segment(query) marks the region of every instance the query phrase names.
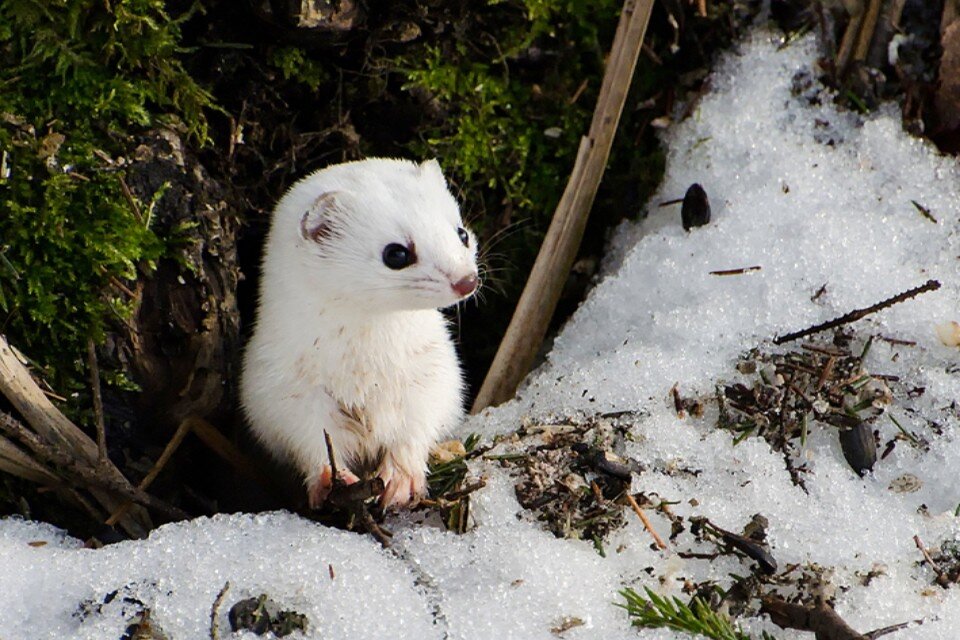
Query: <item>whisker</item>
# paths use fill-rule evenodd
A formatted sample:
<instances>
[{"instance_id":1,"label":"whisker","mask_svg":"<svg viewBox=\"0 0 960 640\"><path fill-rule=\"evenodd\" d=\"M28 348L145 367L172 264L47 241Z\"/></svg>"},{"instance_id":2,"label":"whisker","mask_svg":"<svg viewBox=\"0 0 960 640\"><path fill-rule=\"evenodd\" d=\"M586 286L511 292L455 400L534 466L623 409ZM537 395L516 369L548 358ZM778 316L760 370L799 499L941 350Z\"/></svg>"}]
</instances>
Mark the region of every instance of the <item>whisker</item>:
<instances>
[{"instance_id":1,"label":"whisker","mask_svg":"<svg viewBox=\"0 0 960 640\"><path fill-rule=\"evenodd\" d=\"M488 238L484 239L482 253L491 249L508 238L514 235L523 229L532 218L527 217L514 221L499 229Z\"/></svg>"}]
</instances>

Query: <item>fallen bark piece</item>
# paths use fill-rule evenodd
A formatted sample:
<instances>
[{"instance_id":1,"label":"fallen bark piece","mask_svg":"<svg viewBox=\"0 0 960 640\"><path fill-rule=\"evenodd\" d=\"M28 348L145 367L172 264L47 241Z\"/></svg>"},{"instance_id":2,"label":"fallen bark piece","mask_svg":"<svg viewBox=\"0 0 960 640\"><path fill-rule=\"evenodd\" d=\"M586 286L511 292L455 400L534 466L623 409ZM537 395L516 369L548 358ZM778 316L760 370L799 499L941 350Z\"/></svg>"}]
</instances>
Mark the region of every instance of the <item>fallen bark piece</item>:
<instances>
[{"instance_id":1,"label":"fallen bark piece","mask_svg":"<svg viewBox=\"0 0 960 640\"><path fill-rule=\"evenodd\" d=\"M774 623L783 628L791 628L815 633L816 640L874 640L882 636L903 629L913 622L902 623L886 627L862 634L850 627L836 612L830 605L823 602L809 605L790 603L776 596L766 595L761 598L761 612L769 615Z\"/></svg>"},{"instance_id":2,"label":"fallen bark piece","mask_svg":"<svg viewBox=\"0 0 960 640\"><path fill-rule=\"evenodd\" d=\"M790 603L774 596L766 596L761 599L761 612L770 615L772 621L780 627L814 632L817 640L867 640L867 636L852 629L829 605L822 603L814 606Z\"/></svg>"}]
</instances>

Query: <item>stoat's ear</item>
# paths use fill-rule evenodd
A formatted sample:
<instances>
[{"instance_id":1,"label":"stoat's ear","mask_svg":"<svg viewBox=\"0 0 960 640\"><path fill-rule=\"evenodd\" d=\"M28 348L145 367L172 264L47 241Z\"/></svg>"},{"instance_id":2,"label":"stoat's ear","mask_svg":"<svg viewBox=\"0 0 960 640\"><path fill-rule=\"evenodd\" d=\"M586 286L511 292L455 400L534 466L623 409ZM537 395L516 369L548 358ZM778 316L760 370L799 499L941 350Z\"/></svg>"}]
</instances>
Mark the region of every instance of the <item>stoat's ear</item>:
<instances>
[{"instance_id":1,"label":"stoat's ear","mask_svg":"<svg viewBox=\"0 0 960 640\"><path fill-rule=\"evenodd\" d=\"M441 167L437 159L431 159L423 162L419 165L419 168L421 176L430 178L438 181L446 187L446 181L443 175Z\"/></svg>"},{"instance_id":2,"label":"stoat's ear","mask_svg":"<svg viewBox=\"0 0 960 640\"><path fill-rule=\"evenodd\" d=\"M333 227L333 220L342 209L341 205L342 195L338 192L329 192L320 195L303 215L300 222L300 230L303 238L320 243L332 234Z\"/></svg>"}]
</instances>

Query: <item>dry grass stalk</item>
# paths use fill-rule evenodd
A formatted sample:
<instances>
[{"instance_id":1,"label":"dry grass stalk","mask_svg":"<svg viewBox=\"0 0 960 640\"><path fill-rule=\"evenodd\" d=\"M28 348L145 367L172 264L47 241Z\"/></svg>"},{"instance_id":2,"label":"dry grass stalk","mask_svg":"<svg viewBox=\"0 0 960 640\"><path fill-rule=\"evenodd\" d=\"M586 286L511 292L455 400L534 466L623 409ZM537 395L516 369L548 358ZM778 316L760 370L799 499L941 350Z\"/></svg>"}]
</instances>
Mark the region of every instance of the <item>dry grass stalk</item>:
<instances>
[{"instance_id":1,"label":"dry grass stalk","mask_svg":"<svg viewBox=\"0 0 960 640\"><path fill-rule=\"evenodd\" d=\"M592 205L604 171L642 44L654 0L625 0L589 132L581 141L573 169L504 338L472 408L473 413L511 398L520 382L532 365L560 297L561 290L575 259Z\"/></svg>"},{"instance_id":2,"label":"dry grass stalk","mask_svg":"<svg viewBox=\"0 0 960 640\"><path fill-rule=\"evenodd\" d=\"M626 497L631 507L641 521L647 531L650 533L659 549L663 550L667 549L667 545L654 529L643 511L633 496L627 492Z\"/></svg>"}]
</instances>

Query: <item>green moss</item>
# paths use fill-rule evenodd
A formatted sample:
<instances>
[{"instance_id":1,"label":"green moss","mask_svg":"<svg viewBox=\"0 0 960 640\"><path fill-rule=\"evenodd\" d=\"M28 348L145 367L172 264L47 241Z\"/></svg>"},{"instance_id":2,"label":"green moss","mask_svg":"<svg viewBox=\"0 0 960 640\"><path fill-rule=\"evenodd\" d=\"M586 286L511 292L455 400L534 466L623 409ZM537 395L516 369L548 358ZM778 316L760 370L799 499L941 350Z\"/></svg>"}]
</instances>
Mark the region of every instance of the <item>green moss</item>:
<instances>
[{"instance_id":1,"label":"green moss","mask_svg":"<svg viewBox=\"0 0 960 640\"><path fill-rule=\"evenodd\" d=\"M83 387L81 357L88 339L100 340L110 319L128 317L132 303L117 283L137 278L138 271L148 272L166 251L165 241L150 228L149 204L134 203L123 187L124 165L119 159L132 151L138 131L165 123L174 123L200 144L207 140L205 109L212 106L212 98L187 75L178 59L181 24L190 14L171 19L162 0L55 0L51 1L7 0L0 7L0 172L0 326L9 339L52 373L59 392L66 393Z\"/></svg>"},{"instance_id":2,"label":"green moss","mask_svg":"<svg viewBox=\"0 0 960 640\"><path fill-rule=\"evenodd\" d=\"M291 80L301 83L311 90L316 92L321 85L328 80L328 75L324 70L321 64L315 60L308 57L302 49L295 47L278 47L270 50L267 55L269 64L279 70L285 80Z\"/></svg>"},{"instance_id":3,"label":"green moss","mask_svg":"<svg viewBox=\"0 0 960 640\"><path fill-rule=\"evenodd\" d=\"M427 94L443 114L413 148L418 155L436 155L457 184L473 198L474 206L503 218L496 213L506 208L512 217L533 217L536 224L547 220L558 200L573 162L580 138L588 127L602 71L602 54L598 32L600 28L613 29L620 4L606 0L591 4L564 0L526 0L520 2L490 1L485 9L491 13L489 20L497 20L496 36L482 31L488 25L481 15L474 23L478 33L407 52L399 62L407 78L406 88ZM545 62L521 60L535 43ZM596 81L580 90L579 82L587 77ZM524 65L538 67L530 71Z\"/></svg>"}]
</instances>

